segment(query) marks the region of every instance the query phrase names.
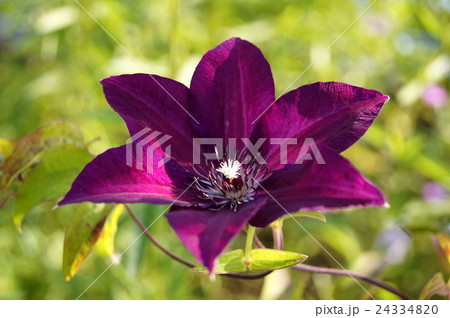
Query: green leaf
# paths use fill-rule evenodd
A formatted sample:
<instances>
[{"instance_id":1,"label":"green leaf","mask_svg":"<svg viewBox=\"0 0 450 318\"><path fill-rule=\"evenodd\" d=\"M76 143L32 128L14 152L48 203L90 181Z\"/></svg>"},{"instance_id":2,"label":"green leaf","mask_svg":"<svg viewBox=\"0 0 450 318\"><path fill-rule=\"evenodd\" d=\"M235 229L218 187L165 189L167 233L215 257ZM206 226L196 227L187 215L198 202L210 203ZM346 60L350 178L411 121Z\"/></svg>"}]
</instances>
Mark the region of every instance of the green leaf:
<instances>
[{"instance_id":1,"label":"green leaf","mask_svg":"<svg viewBox=\"0 0 450 318\"><path fill-rule=\"evenodd\" d=\"M106 221L102 231L100 237L95 245L94 249L96 253L100 256L105 257L111 257L114 252L114 239L117 232L117 225L120 218L123 213L125 205L120 204L116 206L108 217Z\"/></svg>"},{"instance_id":2,"label":"green leaf","mask_svg":"<svg viewBox=\"0 0 450 318\"><path fill-rule=\"evenodd\" d=\"M218 262L215 270L215 274L221 274L233 272L246 272L246 267L244 263L244 250L240 249L224 254L218 258ZM193 270L199 273L208 273L208 271L203 265L199 265L195 267L194 266Z\"/></svg>"},{"instance_id":3,"label":"green leaf","mask_svg":"<svg viewBox=\"0 0 450 318\"><path fill-rule=\"evenodd\" d=\"M108 205L100 204L96 205L89 203L84 203L77 206L72 215L66 229L64 241L63 260L63 272L64 276L67 281L71 280L78 271L83 262L92 250L100 236L107 217L113 210L114 205Z\"/></svg>"},{"instance_id":4,"label":"green leaf","mask_svg":"<svg viewBox=\"0 0 450 318\"><path fill-rule=\"evenodd\" d=\"M14 223L19 230L24 218L32 209L41 203L59 198L68 191L73 181L87 163L92 160L93 156L84 148L76 145L67 144L54 147L48 150L42 155L39 163L30 171L18 190L14 213Z\"/></svg>"},{"instance_id":5,"label":"green leaf","mask_svg":"<svg viewBox=\"0 0 450 318\"><path fill-rule=\"evenodd\" d=\"M421 154L414 158L413 165L415 169L431 179L436 181L449 187L450 187L450 172L445 162L429 157L423 154Z\"/></svg>"},{"instance_id":6,"label":"green leaf","mask_svg":"<svg viewBox=\"0 0 450 318\"><path fill-rule=\"evenodd\" d=\"M433 277L425 286L422 291L419 297L419 300L428 300L434 295L440 295L445 297L448 298L450 297L450 288L445 282L442 273L438 272Z\"/></svg>"},{"instance_id":7,"label":"green leaf","mask_svg":"<svg viewBox=\"0 0 450 318\"><path fill-rule=\"evenodd\" d=\"M18 142L11 154L4 163L4 167L1 183L3 189L6 189L17 176L39 159L43 152L53 147L67 143L76 144L83 144L83 136L81 132L76 126L69 122L61 121L57 121L37 129L31 132Z\"/></svg>"},{"instance_id":8,"label":"green leaf","mask_svg":"<svg viewBox=\"0 0 450 318\"><path fill-rule=\"evenodd\" d=\"M291 219L291 217L297 218L298 217L306 217L316 219L321 221L326 222L326 218L322 213L318 212L310 211L312 212L302 211L298 211L300 212L290 213L292 214L287 214L281 217L283 220L290 219Z\"/></svg>"},{"instance_id":9,"label":"green leaf","mask_svg":"<svg viewBox=\"0 0 450 318\"><path fill-rule=\"evenodd\" d=\"M401 207L398 214L397 224L401 227L407 228L413 231L422 231L445 232L447 227L448 221L450 217L450 200L443 201L438 204L434 204L420 200L411 200ZM427 210L427 213L422 212Z\"/></svg>"},{"instance_id":10,"label":"green leaf","mask_svg":"<svg viewBox=\"0 0 450 318\"><path fill-rule=\"evenodd\" d=\"M11 154L13 150L17 143L17 140L10 139L4 138L0 138L0 164L8 158Z\"/></svg>"},{"instance_id":11,"label":"green leaf","mask_svg":"<svg viewBox=\"0 0 450 318\"><path fill-rule=\"evenodd\" d=\"M251 271L272 270L280 269L292 266L304 261L307 257L306 255L286 251L269 249L254 249L250 251L250 262L248 267ZM243 249L239 249L222 255L218 259L218 263L215 269L215 274L221 274L233 272L246 272L246 267L244 253ZM202 265L198 265L192 269L199 273L207 274L208 270Z\"/></svg>"},{"instance_id":12,"label":"green leaf","mask_svg":"<svg viewBox=\"0 0 450 318\"><path fill-rule=\"evenodd\" d=\"M305 255L287 251L268 249L253 249L250 253L250 260L249 269L253 271L270 270L280 269L292 266L306 260L307 256Z\"/></svg>"}]
</instances>

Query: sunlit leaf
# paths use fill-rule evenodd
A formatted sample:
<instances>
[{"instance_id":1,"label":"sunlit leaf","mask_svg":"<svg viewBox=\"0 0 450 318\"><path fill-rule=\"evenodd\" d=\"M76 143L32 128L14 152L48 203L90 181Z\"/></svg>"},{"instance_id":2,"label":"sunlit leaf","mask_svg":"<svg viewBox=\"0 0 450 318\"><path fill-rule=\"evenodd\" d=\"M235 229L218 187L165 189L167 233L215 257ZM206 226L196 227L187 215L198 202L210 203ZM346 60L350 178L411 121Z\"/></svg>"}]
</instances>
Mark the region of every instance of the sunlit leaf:
<instances>
[{"instance_id":1,"label":"sunlit leaf","mask_svg":"<svg viewBox=\"0 0 450 318\"><path fill-rule=\"evenodd\" d=\"M313 211L309 212L310 211L300 211L298 212L287 214L281 217L283 220L290 219L291 219L291 217L297 218L304 217L316 219L321 221L326 222L326 218L322 213Z\"/></svg>"},{"instance_id":2,"label":"sunlit leaf","mask_svg":"<svg viewBox=\"0 0 450 318\"><path fill-rule=\"evenodd\" d=\"M450 186L450 172L445 162L423 155L419 155L413 162L414 168L429 178L447 186Z\"/></svg>"},{"instance_id":3,"label":"sunlit leaf","mask_svg":"<svg viewBox=\"0 0 450 318\"><path fill-rule=\"evenodd\" d=\"M427 231L440 232L445 231L450 217L450 200L443 201L439 204L434 204L421 200L413 201L411 200L402 207L399 214L397 223L402 227L417 231Z\"/></svg>"},{"instance_id":4,"label":"sunlit leaf","mask_svg":"<svg viewBox=\"0 0 450 318\"><path fill-rule=\"evenodd\" d=\"M433 236L433 242L435 246L442 265L447 272L450 272L450 238L446 235L442 233L438 233L438 234Z\"/></svg>"},{"instance_id":5,"label":"sunlit leaf","mask_svg":"<svg viewBox=\"0 0 450 318\"><path fill-rule=\"evenodd\" d=\"M83 143L83 137L81 132L76 126L69 122L61 121L57 121L37 129L31 132L22 139L18 143L9 157L5 160L1 184L3 188L7 188L13 179L17 177L24 170L39 159L43 152L51 148L65 143L78 144Z\"/></svg>"},{"instance_id":6,"label":"sunlit leaf","mask_svg":"<svg viewBox=\"0 0 450 318\"><path fill-rule=\"evenodd\" d=\"M416 10L417 10L416 17L420 20L422 24L429 33L434 35L438 37L441 31L441 26L440 22L436 19L433 13L430 9L429 7L424 4L423 3L420 7L418 6Z\"/></svg>"},{"instance_id":7,"label":"sunlit leaf","mask_svg":"<svg viewBox=\"0 0 450 318\"><path fill-rule=\"evenodd\" d=\"M124 205L120 204L116 206L108 217L106 221L100 236L94 248L95 252L99 255L103 257L111 257L114 252L114 240L117 230L117 225L120 218L123 213L124 209Z\"/></svg>"},{"instance_id":8,"label":"sunlit leaf","mask_svg":"<svg viewBox=\"0 0 450 318\"><path fill-rule=\"evenodd\" d=\"M443 276L443 274L439 272L435 274L431 280L426 284L421 293L419 297L420 300L427 300L431 298L431 297L435 295L439 295L443 296L447 298L450 296L450 288L445 282Z\"/></svg>"},{"instance_id":9,"label":"sunlit leaf","mask_svg":"<svg viewBox=\"0 0 450 318\"><path fill-rule=\"evenodd\" d=\"M250 260L249 269L253 271L268 270L280 269L292 266L306 260L307 256L305 255L287 251L268 249L253 249L250 253Z\"/></svg>"},{"instance_id":10,"label":"sunlit leaf","mask_svg":"<svg viewBox=\"0 0 450 318\"><path fill-rule=\"evenodd\" d=\"M74 23L78 20L79 12L79 8L77 8L73 5L69 5L51 9L46 11L40 16L36 19L35 23L35 27L38 32L43 34L57 31L70 25Z\"/></svg>"},{"instance_id":11,"label":"sunlit leaf","mask_svg":"<svg viewBox=\"0 0 450 318\"><path fill-rule=\"evenodd\" d=\"M84 203L76 207L66 229L64 241L63 262L63 272L64 276L67 281L71 280L78 271L83 262L92 250L100 236L107 217L112 212L114 205L95 205L88 203Z\"/></svg>"},{"instance_id":12,"label":"sunlit leaf","mask_svg":"<svg viewBox=\"0 0 450 318\"><path fill-rule=\"evenodd\" d=\"M244 263L244 251L241 249L227 253L226 253L219 257L217 261L217 265L215 269L215 274L221 274L233 272L246 272L246 267ZM199 273L208 273L208 270L204 266L200 265L193 268L193 270Z\"/></svg>"},{"instance_id":13,"label":"sunlit leaf","mask_svg":"<svg viewBox=\"0 0 450 318\"><path fill-rule=\"evenodd\" d=\"M6 159L6 158L10 156L13 150L17 143L17 140L4 138L0 138L0 166Z\"/></svg>"},{"instance_id":14,"label":"sunlit leaf","mask_svg":"<svg viewBox=\"0 0 450 318\"><path fill-rule=\"evenodd\" d=\"M315 231L316 238L320 238L320 241L332 248L336 251L349 262L353 260L361 254L363 250L360 241L356 235L356 234L348 224L327 224L326 226L318 225Z\"/></svg>"},{"instance_id":15,"label":"sunlit leaf","mask_svg":"<svg viewBox=\"0 0 450 318\"><path fill-rule=\"evenodd\" d=\"M15 225L20 228L21 223L28 212L41 203L59 198L68 191L73 181L82 169L93 157L87 150L80 146L67 144L51 148L42 155L39 164L33 168L24 180L19 189L15 203L14 218Z\"/></svg>"},{"instance_id":16,"label":"sunlit leaf","mask_svg":"<svg viewBox=\"0 0 450 318\"><path fill-rule=\"evenodd\" d=\"M448 72L450 72L450 57L446 54L441 54L430 61L427 65L424 71L424 75L428 82L437 82L447 77L448 76Z\"/></svg>"}]
</instances>

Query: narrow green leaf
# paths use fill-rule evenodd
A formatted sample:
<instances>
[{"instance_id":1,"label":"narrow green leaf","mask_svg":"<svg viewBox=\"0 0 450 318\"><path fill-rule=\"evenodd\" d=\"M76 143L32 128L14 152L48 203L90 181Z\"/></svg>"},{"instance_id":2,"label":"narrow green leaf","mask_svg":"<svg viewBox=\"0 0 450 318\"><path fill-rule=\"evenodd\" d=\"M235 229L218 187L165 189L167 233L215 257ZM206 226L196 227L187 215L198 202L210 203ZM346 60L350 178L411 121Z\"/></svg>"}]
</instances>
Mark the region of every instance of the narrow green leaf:
<instances>
[{"instance_id":1,"label":"narrow green leaf","mask_svg":"<svg viewBox=\"0 0 450 318\"><path fill-rule=\"evenodd\" d=\"M419 300L426 300L430 299L433 295L439 295L443 296L447 298L450 297L450 287L446 284L444 280L443 275L440 271L433 276L433 277L425 286L422 291L419 297Z\"/></svg>"},{"instance_id":2,"label":"narrow green leaf","mask_svg":"<svg viewBox=\"0 0 450 318\"><path fill-rule=\"evenodd\" d=\"M304 217L316 219L321 221L326 222L326 218L322 213L313 211L310 212L306 211L298 211L300 212L290 213L292 214L287 214L281 217L283 220L290 219L291 219L291 217L297 218L298 217Z\"/></svg>"},{"instance_id":3,"label":"narrow green leaf","mask_svg":"<svg viewBox=\"0 0 450 318\"><path fill-rule=\"evenodd\" d=\"M32 169L20 186L15 203L14 220L16 227L20 229L22 221L31 209L44 202L56 199L68 191L73 181L87 163L92 160L93 156L83 147L69 144L54 147L46 151L41 157L40 163Z\"/></svg>"},{"instance_id":4,"label":"narrow green leaf","mask_svg":"<svg viewBox=\"0 0 450 318\"><path fill-rule=\"evenodd\" d=\"M255 249L250 252L250 260L249 269L253 271L270 270L280 269L292 266L306 260L307 256L305 255L287 251L268 249Z\"/></svg>"},{"instance_id":5,"label":"narrow green leaf","mask_svg":"<svg viewBox=\"0 0 450 318\"><path fill-rule=\"evenodd\" d=\"M443 162L433 158L428 157L423 154L419 154L412 162L415 169L431 179L436 181L447 186L450 186L450 172L446 165L445 161Z\"/></svg>"},{"instance_id":6,"label":"narrow green leaf","mask_svg":"<svg viewBox=\"0 0 450 318\"><path fill-rule=\"evenodd\" d=\"M37 129L31 132L19 141L9 157L5 160L1 184L5 190L17 176L28 167L39 159L40 155L46 150L55 146L61 145L66 143L79 144L83 143L83 137L81 132L73 123L62 121L57 121Z\"/></svg>"},{"instance_id":7,"label":"narrow green leaf","mask_svg":"<svg viewBox=\"0 0 450 318\"><path fill-rule=\"evenodd\" d=\"M114 252L114 239L117 232L117 225L120 218L123 213L124 209L124 205L120 204L116 206L108 217L106 221L102 231L100 237L95 245L94 249L97 254L103 257L111 257Z\"/></svg>"},{"instance_id":8,"label":"narrow green leaf","mask_svg":"<svg viewBox=\"0 0 450 318\"><path fill-rule=\"evenodd\" d=\"M64 241L63 260L63 272L64 276L67 281L71 280L78 271L83 262L92 250L95 244L100 236L107 217L112 211L114 206L101 204L96 205L89 203L84 203L77 206L72 215L66 229Z\"/></svg>"},{"instance_id":9,"label":"narrow green leaf","mask_svg":"<svg viewBox=\"0 0 450 318\"><path fill-rule=\"evenodd\" d=\"M215 274L221 274L233 272L246 272L246 267L244 263L244 250L240 249L224 254L218 258L218 263L215 269ZM205 274L209 273L207 269L202 265L197 266L192 269L199 273L205 273Z\"/></svg>"}]
</instances>

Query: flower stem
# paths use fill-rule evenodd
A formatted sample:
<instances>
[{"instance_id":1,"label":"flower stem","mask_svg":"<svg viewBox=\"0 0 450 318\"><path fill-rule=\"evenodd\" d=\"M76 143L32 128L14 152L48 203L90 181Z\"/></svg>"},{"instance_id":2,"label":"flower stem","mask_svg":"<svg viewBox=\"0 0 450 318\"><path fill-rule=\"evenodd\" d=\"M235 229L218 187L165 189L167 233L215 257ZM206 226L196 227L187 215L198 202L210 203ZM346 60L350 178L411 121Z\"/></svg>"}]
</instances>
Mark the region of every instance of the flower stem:
<instances>
[{"instance_id":1,"label":"flower stem","mask_svg":"<svg viewBox=\"0 0 450 318\"><path fill-rule=\"evenodd\" d=\"M254 243L257 247L262 249L267 248L264 245L260 240L256 234L254 236Z\"/></svg>"},{"instance_id":2,"label":"flower stem","mask_svg":"<svg viewBox=\"0 0 450 318\"><path fill-rule=\"evenodd\" d=\"M249 265L251 261L250 253L252 248L253 238L255 234L255 227L248 225L247 235L245 251L245 257L244 261L246 265Z\"/></svg>"},{"instance_id":3,"label":"flower stem","mask_svg":"<svg viewBox=\"0 0 450 318\"><path fill-rule=\"evenodd\" d=\"M405 300L411 300L412 298L401 291L396 289L389 285L367 275L351 271L329 268L320 267L309 265L302 264L298 264L291 267L296 270L313 273L320 274L325 274L337 276L346 276L362 280L377 286L386 290L396 295ZM282 247L283 243L283 236L281 232L281 236L275 234L276 229L281 231L282 228L277 228L272 225L272 229L274 232L274 245L275 249L281 244ZM266 248L255 234L255 240L260 248Z\"/></svg>"},{"instance_id":4,"label":"flower stem","mask_svg":"<svg viewBox=\"0 0 450 318\"><path fill-rule=\"evenodd\" d=\"M282 250L284 245L284 238L282 228L282 220L278 220L274 222L271 225L273 233L274 249L278 250Z\"/></svg>"},{"instance_id":5,"label":"flower stem","mask_svg":"<svg viewBox=\"0 0 450 318\"><path fill-rule=\"evenodd\" d=\"M401 298L405 300L412 300L412 298L404 293L387 284L377 280L377 279L371 277L364 274L351 271L329 268L325 268L308 265L302 264L293 265L292 268L301 271L320 274L325 274L339 276L346 276L351 277L362 280L377 286L391 292L391 293L395 294Z\"/></svg>"},{"instance_id":6,"label":"flower stem","mask_svg":"<svg viewBox=\"0 0 450 318\"><path fill-rule=\"evenodd\" d=\"M195 267L195 265L187 261L180 258L166 249L149 233L147 229L142 223L129 206L125 204L126 209L132 218L139 227L153 244L170 257L175 260L191 268ZM268 271L254 275L237 274L233 273L221 274L220 275L234 278L251 280L263 278L273 271Z\"/></svg>"},{"instance_id":7,"label":"flower stem","mask_svg":"<svg viewBox=\"0 0 450 318\"><path fill-rule=\"evenodd\" d=\"M166 254L170 257L179 262L189 267L193 268L195 265L191 263L180 258L163 247L160 243L155 240L153 236L149 233L147 229L138 218L127 204L125 204L125 206L128 212L132 218L135 222L140 228L151 242Z\"/></svg>"}]
</instances>

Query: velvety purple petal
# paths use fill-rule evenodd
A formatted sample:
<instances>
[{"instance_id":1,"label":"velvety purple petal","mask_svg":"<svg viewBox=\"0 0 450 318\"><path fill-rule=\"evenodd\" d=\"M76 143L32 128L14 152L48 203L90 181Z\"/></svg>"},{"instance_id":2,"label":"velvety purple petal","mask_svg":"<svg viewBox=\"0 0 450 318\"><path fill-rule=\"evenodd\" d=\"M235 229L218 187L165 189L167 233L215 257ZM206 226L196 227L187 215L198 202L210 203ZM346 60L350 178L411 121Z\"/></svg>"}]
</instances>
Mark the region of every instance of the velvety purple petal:
<instances>
[{"instance_id":1,"label":"velvety purple petal","mask_svg":"<svg viewBox=\"0 0 450 318\"><path fill-rule=\"evenodd\" d=\"M312 138L316 144L326 146L338 152L342 152L358 140L367 130L379 114L382 107L389 98L380 92L342 83L332 82L319 82L303 86L284 95L272 105L262 118L253 137L280 138L296 138L298 143L302 143L307 138ZM279 146L271 146L266 143L265 154L272 154L278 151Z\"/></svg>"},{"instance_id":2,"label":"velvety purple petal","mask_svg":"<svg viewBox=\"0 0 450 318\"><path fill-rule=\"evenodd\" d=\"M161 152L155 152L153 159L155 164L147 166L147 152L144 152L142 161L135 154L132 159L132 167L127 165L126 145L116 148L112 148L101 154L88 164L75 180L70 190L59 205L88 201L96 203L133 203L142 202L160 204L169 204L176 200L175 204L185 206L193 206L199 201L197 197L199 193L194 187L187 189L192 179L185 170L171 159L159 168L162 158Z\"/></svg>"},{"instance_id":3,"label":"velvety purple petal","mask_svg":"<svg viewBox=\"0 0 450 318\"><path fill-rule=\"evenodd\" d=\"M380 190L366 179L352 166L350 162L332 150L324 148L319 150L326 164L318 164L316 160L308 160L299 165L287 165L284 169L273 173L262 185L258 195L270 198L266 204L250 222L253 226L263 227L285 214L300 211L298 210L319 211L368 206L382 206L386 204L386 200Z\"/></svg>"},{"instance_id":4,"label":"velvety purple petal","mask_svg":"<svg viewBox=\"0 0 450 318\"><path fill-rule=\"evenodd\" d=\"M254 126L252 122L275 100L274 85L270 66L260 50L250 42L237 38L231 38L205 54L196 69L191 82L191 90L193 99L191 106L200 123L196 128L202 136L214 138L240 138L249 137Z\"/></svg>"},{"instance_id":5,"label":"velvety purple petal","mask_svg":"<svg viewBox=\"0 0 450 318\"><path fill-rule=\"evenodd\" d=\"M198 260L202 264L211 272L214 270L216 258L220 255L232 239L241 231L243 227L255 214L263 205L266 200L262 199L257 200L247 203L238 208L237 212L227 209L223 209L217 212L195 208L176 208L167 214L166 216L170 224L183 243Z\"/></svg>"},{"instance_id":6,"label":"velvety purple petal","mask_svg":"<svg viewBox=\"0 0 450 318\"><path fill-rule=\"evenodd\" d=\"M182 84L173 80L155 75L143 74L134 74L109 77L101 81L106 99L113 109L120 114L127 124L132 136L145 128L149 128L153 131L157 131L161 133L158 138L167 135L171 136L170 142L171 148L171 156L177 160L180 164L188 164L192 163L192 144L194 136L194 129L192 125L192 119L187 112L189 112L188 102L190 93L188 88Z\"/></svg>"}]
</instances>

